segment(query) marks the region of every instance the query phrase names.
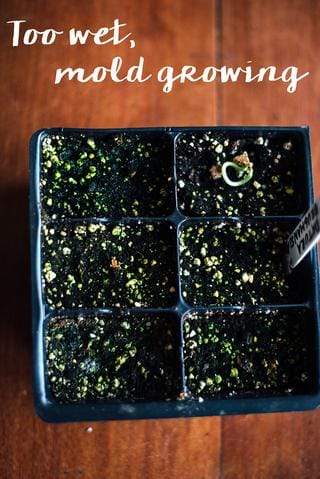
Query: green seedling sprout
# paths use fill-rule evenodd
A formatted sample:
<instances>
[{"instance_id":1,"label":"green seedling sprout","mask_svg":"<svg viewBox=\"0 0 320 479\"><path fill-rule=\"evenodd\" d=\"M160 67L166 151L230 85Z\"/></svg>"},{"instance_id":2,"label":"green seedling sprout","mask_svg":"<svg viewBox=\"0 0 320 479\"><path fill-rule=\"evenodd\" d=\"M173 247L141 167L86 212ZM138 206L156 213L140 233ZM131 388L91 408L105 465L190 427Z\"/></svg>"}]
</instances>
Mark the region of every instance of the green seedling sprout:
<instances>
[{"instance_id":1,"label":"green seedling sprout","mask_svg":"<svg viewBox=\"0 0 320 479\"><path fill-rule=\"evenodd\" d=\"M245 184L251 180L253 176L253 166L249 159L247 152L244 152L243 154L236 157L231 161L227 161L222 165L221 174L224 180L229 186L236 187L241 186ZM233 168L235 171L239 180L235 181L230 179L228 175L228 168Z\"/></svg>"}]
</instances>

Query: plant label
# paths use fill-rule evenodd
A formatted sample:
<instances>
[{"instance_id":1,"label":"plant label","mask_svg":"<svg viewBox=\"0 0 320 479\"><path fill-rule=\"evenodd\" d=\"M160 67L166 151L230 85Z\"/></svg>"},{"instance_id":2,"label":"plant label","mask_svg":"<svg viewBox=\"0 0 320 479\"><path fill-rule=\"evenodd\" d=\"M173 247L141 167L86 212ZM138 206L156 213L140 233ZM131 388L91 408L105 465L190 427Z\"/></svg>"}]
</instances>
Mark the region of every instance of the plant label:
<instances>
[{"instance_id":1,"label":"plant label","mask_svg":"<svg viewBox=\"0 0 320 479\"><path fill-rule=\"evenodd\" d=\"M298 265L308 253L316 244L320 238L320 197L306 213L288 239L289 255L289 266L291 269Z\"/></svg>"}]
</instances>

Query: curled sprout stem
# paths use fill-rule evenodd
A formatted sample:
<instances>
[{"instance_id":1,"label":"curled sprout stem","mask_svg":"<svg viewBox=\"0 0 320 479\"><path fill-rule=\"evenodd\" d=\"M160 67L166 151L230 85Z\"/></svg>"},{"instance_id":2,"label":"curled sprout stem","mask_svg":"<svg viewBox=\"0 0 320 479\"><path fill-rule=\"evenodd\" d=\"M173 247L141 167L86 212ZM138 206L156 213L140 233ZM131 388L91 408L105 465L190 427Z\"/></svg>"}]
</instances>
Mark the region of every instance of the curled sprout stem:
<instances>
[{"instance_id":1,"label":"curled sprout stem","mask_svg":"<svg viewBox=\"0 0 320 479\"><path fill-rule=\"evenodd\" d=\"M221 173L224 180L229 186L236 187L241 186L245 184L252 179L253 175L253 167L251 166L246 165L246 166L239 165L233 162L229 161L228 161L224 163L223 162ZM238 178L241 178L237 181L234 181L229 178L227 171L228 168L232 168L236 171Z\"/></svg>"}]
</instances>

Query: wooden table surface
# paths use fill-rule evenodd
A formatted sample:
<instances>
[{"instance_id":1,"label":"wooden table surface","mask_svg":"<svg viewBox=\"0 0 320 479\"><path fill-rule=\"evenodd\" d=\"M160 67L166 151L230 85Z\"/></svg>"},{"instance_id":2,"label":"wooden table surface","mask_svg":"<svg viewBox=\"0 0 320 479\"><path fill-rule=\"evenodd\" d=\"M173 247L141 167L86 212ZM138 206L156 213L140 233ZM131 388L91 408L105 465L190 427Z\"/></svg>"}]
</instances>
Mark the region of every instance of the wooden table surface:
<instances>
[{"instance_id":1,"label":"wooden table surface","mask_svg":"<svg viewBox=\"0 0 320 479\"><path fill-rule=\"evenodd\" d=\"M47 0L0 0L0 86L1 100L0 211L1 215L0 256L1 301L0 306L0 479L44 479L106 479L139 478L227 479L320 478L320 411L301 413L240 416L236 417L113 422L56 425L46 424L36 417L33 409L31 385L31 325L28 238L28 141L32 131L49 126L116 127L169 125L248 124L296 125L309 124L312 129L312 144L316 187L319 192L320 149L319 109L320 101L320 71L318 64L320 1L312 0L174 0ZM281 83L228 84L222 85L196 83L177 86L171 94L164 94L156 81L139 84L85 83L67 82L54 86L53 75L56 68L71 65L92 68L96 65L105 65L118 53L128 65L143 55L148 66L196 64L200 67L208 65L242 65L250 59L257 65L297 66L311 75L300 83L296 93L288 94ZM6 20L26 19L29 27L40 29L51 27L61 30L73 27L94 29L111 23L115 17L125 21L137 42L135 50L124 46L69 46L62 41L53 46L10 46L11 30ZM94 431L86 432L89 425Z\"/></svg>"}]
</instances>

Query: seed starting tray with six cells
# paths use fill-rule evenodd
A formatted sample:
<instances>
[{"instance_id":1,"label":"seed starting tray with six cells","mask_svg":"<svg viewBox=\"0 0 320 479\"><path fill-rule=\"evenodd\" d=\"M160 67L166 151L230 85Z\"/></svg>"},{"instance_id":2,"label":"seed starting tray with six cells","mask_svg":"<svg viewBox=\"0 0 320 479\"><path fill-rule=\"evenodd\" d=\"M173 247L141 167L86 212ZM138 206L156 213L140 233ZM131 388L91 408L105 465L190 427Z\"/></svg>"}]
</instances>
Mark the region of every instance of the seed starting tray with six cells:
<instances>
[{"instance_id":1,"label":"seed starting tray with six cells","mask_svg":"<svg viewBox=\"0 0 320 479\"><path fill-rule=\"evenodd\" d=\"M30 148L30 200L35 404L38 414L45 420L54 422L89 420L182 417L313 409L319 405L319 281L317 257L315 250L288 276L285 265L286 241L289 233L313 200L309 131L306 127L198 127L109 130L51 129L38 131L32 136ZM253 178L244 185L232 187L221 177L221 165L244 155L253 163Z\"/></svg>"}]
</instances>

